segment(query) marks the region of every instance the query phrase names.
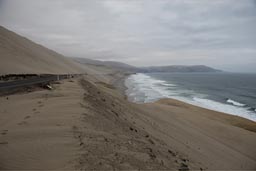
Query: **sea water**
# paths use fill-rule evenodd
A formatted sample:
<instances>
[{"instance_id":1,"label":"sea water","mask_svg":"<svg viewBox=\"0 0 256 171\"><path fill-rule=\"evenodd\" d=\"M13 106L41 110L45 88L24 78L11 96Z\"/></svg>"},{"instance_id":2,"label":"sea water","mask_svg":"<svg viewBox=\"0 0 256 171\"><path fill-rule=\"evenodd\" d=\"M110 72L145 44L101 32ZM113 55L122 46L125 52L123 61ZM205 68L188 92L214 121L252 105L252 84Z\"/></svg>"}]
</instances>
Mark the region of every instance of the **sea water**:
<instances>
[{"instance_id":1,"label":"sea water","mask_svg":"<svg viewBox=\"0 0 256 171\"><path fill-rule=\"evenodd\" d=\"M243 117L251 120L256 121L256 74L225 73L145 73L138 73L128 77L125 82L127 88L126 93L129 100L138 103L154 102L162 98L172 98L191 104L213 110L226 113Z\"/></svg>"}]
</instances>

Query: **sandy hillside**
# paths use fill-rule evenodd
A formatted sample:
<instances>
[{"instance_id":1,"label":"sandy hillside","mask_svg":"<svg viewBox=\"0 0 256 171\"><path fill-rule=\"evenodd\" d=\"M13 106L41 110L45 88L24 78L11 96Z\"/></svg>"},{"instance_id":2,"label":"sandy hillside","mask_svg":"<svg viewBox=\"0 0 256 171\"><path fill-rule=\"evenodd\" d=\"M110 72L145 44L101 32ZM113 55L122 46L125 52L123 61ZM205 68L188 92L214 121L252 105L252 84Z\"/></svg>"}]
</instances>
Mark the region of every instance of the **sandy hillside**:
<instances>
[{"instance_id":1,"label":"sandy hillside","mask_svg":"<svg viewBox=\"0 0 256 171\"><path fill-rule=\"evenodd\" d=\"M0 27L0 74L23 73L76 73L87 72L83 76L69 80L63 80L58 84L53 84L54 90L45 90L41 89L31 92L26 92L5 96L0 96L0 170L87 170L178 170L182 171L193 170L256 170L256 123L242 118L197 107L174 100L164 99L155 103L145 104L135 104L127 101L123 92L124 88L123 81L126 73L108 67L89 65L81 66L60 55L12 32Z\"/></svg>"},{"instance_id":2,"label":"sandy hillside","mask_svg":"<svg viewBox=\"0 0 256 171\"><path fill-rule=\"evenodd\" d=\"M47 169L104 170L144 169L163 170L250 170L256 169L255 146L256 142L255 123L248 120L204 109L173 100L162 100L157 103L139 105L128 102L111 83L120 78L120 73L112 72L108 69L101 68L98 72L103 72L99 75L87 75L79 79L65 80L60 84L55 85L53 91L43 90L25 94L19 94L0 97L0 169Z\"/></svg>"},{"instance_id":3,"label":"sandy hillside","mask_svg":"<svg viewBox=\"0 0 256 171\"><path fill-rule=\"evenodd\" d=\"M0 75L8 74L37 73L43 74L44 73L56 74L75 73L82 73L86 72L83 66L55 52L42 46L31 41L8 30L1 26L0 27Z\"/></svg>"}]
</instances>

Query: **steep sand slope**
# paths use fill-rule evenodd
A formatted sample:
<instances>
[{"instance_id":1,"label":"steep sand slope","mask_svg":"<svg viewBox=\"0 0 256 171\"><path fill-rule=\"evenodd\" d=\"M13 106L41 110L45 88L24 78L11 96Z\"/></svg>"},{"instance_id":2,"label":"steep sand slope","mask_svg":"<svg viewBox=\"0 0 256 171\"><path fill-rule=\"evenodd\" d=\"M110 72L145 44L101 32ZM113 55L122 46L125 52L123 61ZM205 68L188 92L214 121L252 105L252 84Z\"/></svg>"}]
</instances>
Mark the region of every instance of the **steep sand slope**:
<instances>
[{"instance_id":1,"label":"steep sand slope","mask_svg":"<svg viewBox=\"0 0 256 171\"><path fill-rule=\"evenodd\" d=\"M18 35L17 34L6 29L0 25L0 75L9 74L16 74L37 73L41 74L45 73L54 74L77 73L82 73L86 72L83 66L55 52Z\"/></svg>"}]
</instances>

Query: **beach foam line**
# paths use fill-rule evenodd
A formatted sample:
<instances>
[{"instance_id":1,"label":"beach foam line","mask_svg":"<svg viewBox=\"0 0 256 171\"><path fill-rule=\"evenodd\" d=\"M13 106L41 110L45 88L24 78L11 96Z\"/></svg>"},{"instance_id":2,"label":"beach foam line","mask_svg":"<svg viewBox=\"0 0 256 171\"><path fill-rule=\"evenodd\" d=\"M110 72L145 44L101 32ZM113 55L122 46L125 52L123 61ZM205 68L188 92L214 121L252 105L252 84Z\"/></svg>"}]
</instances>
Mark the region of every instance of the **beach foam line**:
<instances>
[{"instance_id":1,"label":"beach foam line","mask_svg":"<svg viewBox=\"0 0 256 171\"><path fill-rule=\"evenodd\" d=\"M243 104L238 102L231 99L227 99L227 101L226 102L231 104L235 106L244 107L247 105L245 104Z\"/></svg>"},{"instance_id":2,"label":"beach foam line","mask_svg":"<svg viewBox=\"0 0 256 171\"><path fill-rule=\"evenodd\" d=\"M170 98L182 101L189 104L220 112L238 116L246 118L253 121L256 121L256 113L244 104L235 101L231 99L227 99L227 103L223 103L208 99L206 95L198 94L190 90L184 90L178 89L178 86L163 80L159 80L145 74L139 73L140 74L135 74L128 77L125 84L127 87L126 93L128 97L128 99L136 103L143 103L154 102L163 98ZM185 93L189 94L189 96L181 96Z\"/></svg>"},{"instance_id":3,"label":"beach foam line","mask_svg":"<svg viewBox=\"0 0 256 171\"><path fill-rule=\"evenodd\" d=\"M216 111L225 113L242 117L246 118L250 120L256 121L256 116L255 112L251 111L248 110L248 109L241 106L233 105L226 104L211 100L207 99L204 99L195 97L193 98L194 102L191 103L191 104L205 108Z\"/></svg>"}]
</instances>

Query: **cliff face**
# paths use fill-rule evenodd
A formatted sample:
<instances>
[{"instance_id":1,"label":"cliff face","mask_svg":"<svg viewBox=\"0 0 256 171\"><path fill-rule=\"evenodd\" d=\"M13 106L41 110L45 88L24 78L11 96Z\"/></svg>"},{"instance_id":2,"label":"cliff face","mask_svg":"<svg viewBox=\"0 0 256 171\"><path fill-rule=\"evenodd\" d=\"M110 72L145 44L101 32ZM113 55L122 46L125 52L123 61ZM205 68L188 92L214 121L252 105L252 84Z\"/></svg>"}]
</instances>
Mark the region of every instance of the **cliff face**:
<instances>
[{"instance_id":1,"label":"cliff face","mask_svg":"<svg viewBox=\"0 0 256 171\"><path fill-rule=\"evenodd\" d=\"M62 55L33 42L15 33L8 30L1 26L0 27L0 75L11 74L47 74L54 74L77 73L81 73L85 72L84 67L77 63L67 58Z\"/></svg>"}]
</instances>

